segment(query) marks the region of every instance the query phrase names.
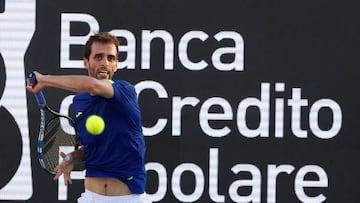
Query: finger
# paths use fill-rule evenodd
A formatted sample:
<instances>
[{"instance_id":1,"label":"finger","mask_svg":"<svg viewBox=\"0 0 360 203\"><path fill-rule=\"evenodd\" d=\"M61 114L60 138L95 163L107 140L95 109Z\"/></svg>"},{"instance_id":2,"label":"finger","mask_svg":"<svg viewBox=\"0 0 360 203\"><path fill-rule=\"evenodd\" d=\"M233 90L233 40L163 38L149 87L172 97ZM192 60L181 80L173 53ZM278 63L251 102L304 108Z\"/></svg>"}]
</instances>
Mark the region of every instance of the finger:
<instances>
[{"instance_id":1,"label":"finger","mask_svg":"<svg viewBox=\"0 0 360 203\"><path fill-rule=\"evenodd\" d=\"M53 178L54 181L57 181L59 178L60 174L56 173L54 177Z\"/></svg>"},{"instance_id":2,"label":"finger","mask_svg":"<svg viewBox=\"0 0 360 203\"><path fill-rule=\"evenodd\" d=\"M33 85L27 78L26 82L27 86L25 87L29 88L32 88L33 86Z\"/></svg>"},{"instance_id":3,"label":"finger","mask_svg":"<svg viewBox=\"0 0 360 203\"><path fill-rule=\"evenodd\" d=\"M60 152L61 157L64 158L65 158L66 154L64 152Z\"/></svg>"},{"instance_id":4,"label":"finger","mask_svg":"<svg viewBox=\"0 0 360 203\"><path fill-rule=\"evenodd\" d=\"M26 85L26 89L31 92L34 92L33 85L32 83L28 81Z\"/></svg>"},{"instance_id":5,"label":"finger","mask_svg":"<svg viewBox=\"0 0 360 203\"><path fill-rule=\"evenodd\" d=\"M55 167L54 171L56 172L56 173L53 179L54 181L58 180L61 175L62 175L62 171L59 166Z\"/></svg>"},{"instance_id":6,"label":"finger","mask_svg":"<svg viewBox=\"0 0 360 203\"><path fill-rule=\"evenodd\" d=\"M70 172L66 172L65 174L64 172L64 181L65 185L73 184L72 183Z\"/></svg>"}]
</instances>

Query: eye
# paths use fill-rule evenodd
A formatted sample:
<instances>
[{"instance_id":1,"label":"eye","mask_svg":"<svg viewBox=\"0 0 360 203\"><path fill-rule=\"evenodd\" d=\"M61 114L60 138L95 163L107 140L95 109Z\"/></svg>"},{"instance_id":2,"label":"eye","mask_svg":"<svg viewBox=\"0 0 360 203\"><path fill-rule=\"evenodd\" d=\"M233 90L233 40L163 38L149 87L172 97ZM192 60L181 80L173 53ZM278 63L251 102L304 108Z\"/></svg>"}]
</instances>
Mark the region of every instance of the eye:
<instances>
[{"instance_id":1,"label":"eye","mask_svg":"<svg viewBox=\"0 0 360 203\"><path fill-rule=\"evenodd\" d=\"M109 55L108 57L108 61L112 62L116 60L116 57L112 55Z\"/></svg>"},{"instance_id":2,"label":"eye","mask_svg":"<svg viewBox=\"0 0 360 203\"><path fill-rule=\"evenodd\" d=\"M102 60L102 55L101 54L97 54L93 57L97 60Z\"/></svg>"}]
</instances>

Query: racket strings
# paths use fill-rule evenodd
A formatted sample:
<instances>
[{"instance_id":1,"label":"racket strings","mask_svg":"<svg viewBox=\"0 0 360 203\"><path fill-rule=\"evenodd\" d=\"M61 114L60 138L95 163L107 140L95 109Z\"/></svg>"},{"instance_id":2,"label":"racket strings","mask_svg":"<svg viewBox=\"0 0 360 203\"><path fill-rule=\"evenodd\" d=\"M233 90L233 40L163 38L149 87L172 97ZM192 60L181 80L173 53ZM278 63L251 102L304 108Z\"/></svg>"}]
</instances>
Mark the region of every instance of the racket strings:
<instances>
[{"instance_id":1,"label":"racket strings","mask_svg":"<svg viewBox=\"0 0 360 203\"><path fill-rule=\"evenodd\" d=\"M61 117L55 117L49 121L46 125L45 130L43 141L42 151L43 155L43 160L46 167L49 171L53 171L53 170L59 163L59 152L60 154L59 147L62 146L73 146L77 145L77 140L75 135L67 134L68 130L63 130L63 128L68 128L66 127L72 128L71 124L67 125L61 125L61 120L64 119L68 120L67 123L71 123L71 120Z\"/></svg>"}]
</instances>

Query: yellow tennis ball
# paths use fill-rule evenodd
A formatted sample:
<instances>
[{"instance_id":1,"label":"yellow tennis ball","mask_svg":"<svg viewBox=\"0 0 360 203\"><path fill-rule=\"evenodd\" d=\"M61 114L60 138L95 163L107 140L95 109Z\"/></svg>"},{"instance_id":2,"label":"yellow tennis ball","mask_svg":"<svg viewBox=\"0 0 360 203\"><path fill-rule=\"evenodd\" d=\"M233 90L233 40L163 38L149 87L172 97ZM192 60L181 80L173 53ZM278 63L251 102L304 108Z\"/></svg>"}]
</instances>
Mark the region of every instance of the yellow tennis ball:
<instances>
[{"instance_id":1,"label":"yellow tennis ball","mask_svg":"<svg viewBox=\"0 0 360 203\"><path fill-rule=\"evenodd\" d=\"M93 135L98 135L102 133L104 131L105 127L105 123L102 117L101 117L97 115L90 115L86 120L85 126L88 132Z\"/></svg>"}]
</instances>

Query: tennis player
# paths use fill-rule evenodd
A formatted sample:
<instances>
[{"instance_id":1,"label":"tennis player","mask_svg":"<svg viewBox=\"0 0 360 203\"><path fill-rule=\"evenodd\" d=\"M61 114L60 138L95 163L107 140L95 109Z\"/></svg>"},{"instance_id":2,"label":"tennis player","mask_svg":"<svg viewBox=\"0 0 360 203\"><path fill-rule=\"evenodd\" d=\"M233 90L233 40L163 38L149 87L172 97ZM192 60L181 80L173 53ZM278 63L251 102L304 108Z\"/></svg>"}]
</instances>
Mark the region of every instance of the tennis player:
<instances>
[{"instance_id":1,"label":"tennis player","mask_svg":"<svg viewBox=\"0 0 360 203\"><path fill-rule=\"evenodd\" d=\"M67 155L61 152L63 160L54 170L58 173L53 177L56 181L63 173L65 185L73 183L70 175L75 163L85 161L86 173L84 183L85 191L78 199L78 203L105 203L109 202L124 203L148 203L143 194L145 190L146 180L146 173L144 163L145 147L144 138L142 133L141 116L134 87L129 83L123 80L112 80L113 76L117 69L118 63L118 51L119 43L117 38L107 33L97 33L89 38L85 45L84 65L88 72L88 76L74 75L45 75L35 72L38 84L28 91L35 93L47 87L54 87L79 93L73 98L73 106L75 114L75 122L83 147ZM95 114L101 116L105 122L105 128L102 134L95 136L88 133L85 126L86 117Z\"/></svg>"}]
</instances>

